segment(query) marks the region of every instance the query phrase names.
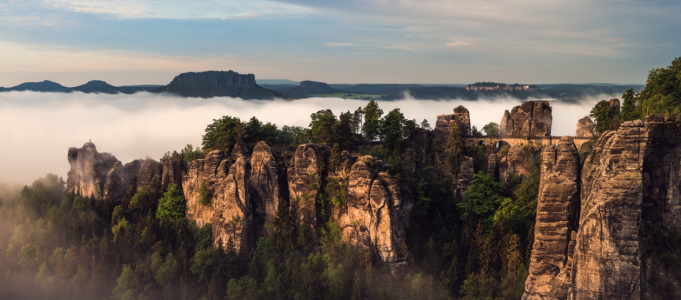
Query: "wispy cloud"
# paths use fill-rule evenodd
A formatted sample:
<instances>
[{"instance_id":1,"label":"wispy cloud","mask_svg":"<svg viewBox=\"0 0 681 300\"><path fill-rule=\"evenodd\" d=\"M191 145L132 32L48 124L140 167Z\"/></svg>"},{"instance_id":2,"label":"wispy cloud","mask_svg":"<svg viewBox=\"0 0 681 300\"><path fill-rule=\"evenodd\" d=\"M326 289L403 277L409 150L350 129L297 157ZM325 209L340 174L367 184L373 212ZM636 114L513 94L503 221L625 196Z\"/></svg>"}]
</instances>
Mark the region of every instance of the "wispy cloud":
<instances>
[{"instance_id":1,"label":"wispy cloud","mask_svg":"<svg viewBox=\"0 0 681 300\"><path fill-rule=\"evenodd\" d=\"M346 42L344 43L328 42L324 44L330 47L343 47L356 46L360 46L358 45L359 44Z\"/></svg>"}]
</instances>

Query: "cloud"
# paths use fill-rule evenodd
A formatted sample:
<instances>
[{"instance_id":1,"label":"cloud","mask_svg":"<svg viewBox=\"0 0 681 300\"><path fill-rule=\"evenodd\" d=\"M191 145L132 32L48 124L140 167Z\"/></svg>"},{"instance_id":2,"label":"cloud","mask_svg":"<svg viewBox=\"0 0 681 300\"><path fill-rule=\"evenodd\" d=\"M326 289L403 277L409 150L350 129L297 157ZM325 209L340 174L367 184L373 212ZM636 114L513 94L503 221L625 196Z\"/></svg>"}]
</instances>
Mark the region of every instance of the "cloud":
<instances>
[{"instance_id":1,"label":"cloud","mask_svg":"<svg viewBox=\"0 0 681 300\"><path fill-rule=\"evenodd\" d=\"M452 40L452 41L445 44L448 47L469 47L473 45L471 42L463 40Z\"/></svg>"},{"instance_id":2,"label":"cloud","mask_svg":"<svg viewBox=\"0 0 681 300\"><path fill-rule=\"evenodd\" d=\"M200 145L205 127L215 119L225 115L235 116L245 120L255 116L263 122L271 122L280 126L287 125L308 126L310 113L329 108L337 115L342 111L351 111L366 105L366 101L329 98L314 98L291 101L247 101L231 98L183 98L160 94L140 93L132 95L105 95L72 93L0 92L0 140L3 144L3 151L0 157L0 182L27 184L49 172L64 177L69 169L66 153L69 147L79 147L91 139L100 152L109 152L125 163L148 155L157 160L167 151L179 150L187 144ZM521 103L512 97L483 101L443 101L407 99L396 101L379 102L379 106L386 112L399 107L408 119L416 119L419 123L426 118L433 127L438 114L451 113L456 106L463 105L470 110L472 124L480 128L490 122L500 122L503 111ZM595 102L608 96L590 99L582 105L553 104L553 135L573 135L577 120L587 115Z\"/></svg>"},{"instance_id":3,"label":"cloud","mask_svg":"<svg viewBox=\"0 0 681 300\"><path fill-rule=\"evenodd\" d=\"M347 43L349 42L344 43L340 43L328 42L324 44L330 47L343 47L354 46L358 46L358 44L352 43Z\"/></svg>"}]
</instances>

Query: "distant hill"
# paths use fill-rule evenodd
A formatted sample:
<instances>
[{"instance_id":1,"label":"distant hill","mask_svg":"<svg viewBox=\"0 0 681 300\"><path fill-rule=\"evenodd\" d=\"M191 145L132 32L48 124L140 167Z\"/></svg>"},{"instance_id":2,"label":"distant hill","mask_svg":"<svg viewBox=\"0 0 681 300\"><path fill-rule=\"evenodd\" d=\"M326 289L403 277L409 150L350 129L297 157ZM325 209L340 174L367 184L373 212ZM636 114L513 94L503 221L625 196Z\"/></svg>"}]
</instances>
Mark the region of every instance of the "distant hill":
<instances>
[{"instance_id":1,"label":"distant hill","mask_svg":"<svg viewBox=\"0 0 681 300\"><path fill-rule=\"evenodd\" d=\"M257 85L253 74L241 74L231 71L219 71L193 72L183 73L175 77L171 83L153 90L156 93L171 93L186 97L201 97L205 98L222 96L233 97L239 97L243 99L264 99L283 98L284 96L280 93Z\"/></svg>"},{"instance_id":2,"label":"distant hill","mask_svg":"<svg viewBox=\"0 0 681 300\"><path fill-rule=\"evenodd\" d=\"M514 97L523 100L530 98L546 98L550 96L540 91L516 91L496 90L474 91L458 87L437 86L433 87L415 88L410 88L381 97L380 100L395 100L404 99L406 94L408 94L415 99L426 99L443 100L450 99L477 100L483 98L510 97Z\"/></svg>"},{"instance_id":3,"label":"distant hill","mask_svg":"<svg viewBox=\"0 0 681 300\"><path fill-rule=\"evenodd\" d=\"M359 93L364 94L387 95L399 92L409 88L424 88L428 85L414 84L331 84L330 87L341 90L344 92Z\"/></svg>"},{"instance_id":4,"label":"distant hill","mask_svg":"<svg viewBox=\"0 0 681 300\"><path fill-rule=\"evenodd\" d=\"M85 84L72 88L72 90L87 93L103 93L114 94L118 92L117 87L111 85L103 81L97 80L92 80Z\"/></svg>"},{"instance_id":5,"label":"distant hill","mask_svg":"<svg viewBox=\"0 0 681 300\"><path fill-rule=\"evenodd\" d=\"M344 91L332 88L326 83L307 80L300 82L300 85L286 90L282 90L283 94L290 98L296 98L305 97L309 95L332 94L340 93L344 93Z\"/></svg>"},{"instance_id":6,"label":"distant hill","mask_svg":"<svg viewBox=\"0 0 681 300\"><path fill-rule=\"evenodd\" d=\"M61 85L55 82L45 80L41 82L27 82L4 90L7 91L27 91L48 92L69 92L72 90L69 88Z\"/></svg>"},{"instance_id":7,"label":"distant hill","mask_svg":"<svg viewBox=\"0 0 681 300\"><path fill-rule=\"evenodd\" d=\"M257 84L261 86L268 85L291 85L296 86L300 84L300 81L295 81L287 79L257 79Z\"/></svg>"},{"instance_id":8,"label":"distant hill","mask_svg":"<svg viewBox=\"0 0 681 300\"><path fill-rule=\"evenodd\" d=\"M257 84L264 88L270 89L275 91L279 91L279 92L293 88L298 86L298 84Z\"/></svg>"}]
</instances>

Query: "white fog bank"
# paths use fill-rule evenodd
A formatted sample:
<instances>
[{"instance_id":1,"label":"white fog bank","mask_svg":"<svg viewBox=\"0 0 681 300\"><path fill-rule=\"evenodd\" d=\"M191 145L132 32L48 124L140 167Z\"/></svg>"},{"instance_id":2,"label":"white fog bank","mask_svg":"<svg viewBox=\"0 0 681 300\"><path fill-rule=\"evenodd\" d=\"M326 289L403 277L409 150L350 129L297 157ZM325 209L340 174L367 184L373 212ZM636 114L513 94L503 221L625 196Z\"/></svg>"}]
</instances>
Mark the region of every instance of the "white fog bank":
<instances>
[{"instance_id":1,"label":"white fog bank","mask_svg":"<svg viewBox=\"0 0 681 300\"><path fill-rule=\"evenodd\" d=\"M108 95L73 93L6 92L0 94L0 140L2 144L0 152L0 182L27 184L49 172L65 178L69 168L67 153L69 147L80 147L91 139L100 152L110 152L124 163L149 156L157 160L167 151L179 150L187 144L200 145L205 127L215 119L225 115L230 115L246 120L253 116L264 122L272 122L280 127L284 125L308 126L311 113L328 108L336 114L366 105L367 101L332 98L314 98L292 101L258 101L229 98L185 98L147 93ZM480 129L489 122L499 123L505 110L521 103L518 99L500 99L484 101L467 101L459 100L443 101L406 99L398 101L380 101L379 106L386 112L399 107L407 119L416 119L419 123L425 118L434 127L437 114L450 114L455 107L462 105L469 109L472 123ZM588 99L580 105L553 103L553 135L574 135L577 120L587 115L597 100L612 98L606 95L592 99Z\"/></svg>"}]
</instances>

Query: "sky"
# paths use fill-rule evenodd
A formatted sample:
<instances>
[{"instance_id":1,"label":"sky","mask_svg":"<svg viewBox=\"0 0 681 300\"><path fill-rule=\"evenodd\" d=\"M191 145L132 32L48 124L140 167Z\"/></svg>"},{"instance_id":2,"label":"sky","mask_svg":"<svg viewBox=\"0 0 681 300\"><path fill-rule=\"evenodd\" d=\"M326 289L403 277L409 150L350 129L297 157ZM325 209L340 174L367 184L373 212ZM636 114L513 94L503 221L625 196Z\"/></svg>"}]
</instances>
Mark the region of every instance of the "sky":
<instances>
[{"instance_id":1,"label":"sky","mask_svg":"<svg viewBox=\"0 0 681 300\"><path fill-rule=\"evenodd\" d=\"M200 98L185 98L164 94L138 93L130 95L85 94L80 92L68 93L6 92L0 94L0 141L3 147L0 163L0 183L24 185L50 172L66 179L70 166L67 159L69 147L79 147L91 140L96 146L98 151L111 153L123 163L148 156L158 161L166 151L179 151L188 144L199 146L206 126L216 119L226 115L237 117L245 121L255 116L263 122L271 122L280 128L285 125L308 127L310 120L310 115L322 109L331 109L334 114L366 106L367 101L332 98L311 98L292 101L280 100L243 100L238 98L218 97L206 99ZM470 110L471 124L480 129L490 122L500 122L504 112L522 103L519 99L507 98L486 99L478 101L450 100L446 101L406 99L396 101L378 101L380 108L387 112L399 107L407 119L415 119L419 124L425 118L433 128L438 114L451 114L459 104ZM552 136L575 135L577 121L587 115L598 100L611 98L611 95L600 95L576 104L552 103L553 117Z\"/></svg>"},{"instance_id":2,"label":"sky","mask_svg":"<svg viewBox=\"0 0 681 300\"><path fill-rule=\"evenodd\" d=\"M520 83L644 83L650 69L668 66L674 57L681 56L681 0L484 0L472 1L450 0L282 0L274 1L252 0L0 0L0 86L9 87L28 81L52 80L67 86L77 86L95 78L115 85L166 84L177 74L189 71L224 70L255 74L257 79L317 80L332 83L471 83L479 81Z\"/></svg>"}]
</instances>

